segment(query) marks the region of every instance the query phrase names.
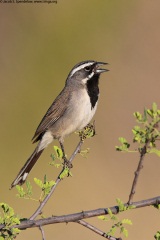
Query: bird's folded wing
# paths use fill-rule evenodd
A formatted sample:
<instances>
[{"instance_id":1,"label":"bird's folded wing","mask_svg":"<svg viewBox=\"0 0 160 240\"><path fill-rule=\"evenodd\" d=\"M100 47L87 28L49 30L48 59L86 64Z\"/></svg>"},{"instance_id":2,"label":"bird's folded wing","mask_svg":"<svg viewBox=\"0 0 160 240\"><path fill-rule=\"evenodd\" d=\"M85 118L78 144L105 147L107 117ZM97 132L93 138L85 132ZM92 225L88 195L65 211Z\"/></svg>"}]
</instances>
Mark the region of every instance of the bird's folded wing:
<instances>
[{"instance_id":1,"label":"bird's folded wing","mask_svg":"<svg viewBox=\"0 0 160 240\"><path fill-rule=\"evenodd\" d=\"M50 107L41 121L32 139L35 142L41 139L41 137L64 113L66 110L68 106L68 104L70 97L70 93L69 89L65 88L64 88L60 94L59 94Z\"/></svg>"}]
</instances>

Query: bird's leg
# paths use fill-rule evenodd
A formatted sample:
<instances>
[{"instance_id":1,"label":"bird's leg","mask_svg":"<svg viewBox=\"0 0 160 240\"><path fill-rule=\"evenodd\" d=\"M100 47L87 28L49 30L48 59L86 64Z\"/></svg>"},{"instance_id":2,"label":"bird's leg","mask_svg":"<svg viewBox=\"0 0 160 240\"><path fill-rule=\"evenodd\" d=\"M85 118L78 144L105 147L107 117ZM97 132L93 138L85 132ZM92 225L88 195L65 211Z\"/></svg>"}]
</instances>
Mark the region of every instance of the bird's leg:
<instances>
[{"instance_id":1,"label":"bird's leg","mask_svg":"<svg viewBox=\"0 0 160 240\"><path fill-rule=\"evenodd\" d=\"M68 169L72 168L72 164L66 157L63 143L61 143L63 142L59 140L60 145L63 155L63 157L62 157L64 161L64 166L70 168Z\"/></svg>"}]
</instances>

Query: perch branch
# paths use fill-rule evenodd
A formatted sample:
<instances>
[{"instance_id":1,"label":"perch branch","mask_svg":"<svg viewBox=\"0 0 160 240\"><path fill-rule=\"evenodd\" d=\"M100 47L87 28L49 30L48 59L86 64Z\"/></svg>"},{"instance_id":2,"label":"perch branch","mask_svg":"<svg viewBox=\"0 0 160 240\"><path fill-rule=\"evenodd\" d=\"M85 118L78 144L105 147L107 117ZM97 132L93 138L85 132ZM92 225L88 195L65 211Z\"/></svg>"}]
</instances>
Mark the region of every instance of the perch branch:
<instances>
[{"instance_id":1,"label":"perch branch","mask_svg":"<svg viewBox=\"0 0 160 240\"><path fill-rule=\"evenodd\" d=\"M46 196L37 209L29 219L32 220L34 220L40 213L41 215L42 210L50 198L51 196L54 192L57 186L61 181L62 179L60 178L61 174L64 170L65 166L64 167L58 176L55 182L55 183L51 189L50 193ZM69 161L71 164L74 159L77 153L80 152L81 147L83 143L83 141L80 141L77 146L75 150L71 156L69 160Z\"/></svg>"},{"instance_id":2,"label":"perch branch","mask_svg":"<svg viewBox=\"0 0 160 240\"><path fill-rule=\"evenodd\" d=\"M93 210L80 212L72 214L65 215L59 216L55 216L47 218L35 220L22 220L20 224L12 226L12 228L16 228L21 229L31 228L38 227L51 224L61 223L76 222L83 219L99 216L108 214L108 207L106 208L101 208ZM160 204L160 196L157 196L157 197L140 201L134 202L131 204L134 206L133 210L137 208L143 208L141 207L151 206L155 205ZM109 207L113 214L117 214L119 212L119 208L118 206ZM1 230L4 226L4 224L0 224L0 228ZM128 206L128 202L123 205Z\"/></svg>"}]
</instances>

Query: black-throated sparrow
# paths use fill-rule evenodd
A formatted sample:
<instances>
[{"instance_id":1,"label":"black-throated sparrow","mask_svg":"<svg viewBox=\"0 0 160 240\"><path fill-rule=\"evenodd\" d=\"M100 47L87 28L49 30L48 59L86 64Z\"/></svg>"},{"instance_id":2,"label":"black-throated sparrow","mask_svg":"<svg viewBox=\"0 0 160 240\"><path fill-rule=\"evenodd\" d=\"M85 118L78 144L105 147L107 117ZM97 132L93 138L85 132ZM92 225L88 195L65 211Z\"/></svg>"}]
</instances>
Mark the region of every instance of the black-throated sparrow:
<instances>
[{"instance_id":1,"label":"black-throated sparrow","mask_svg":"<svg viewBox=\"0 0 160 240\"><path fill-rule=\"evenodd\" d=\"M54 139L58 139L60 143L62 149L64 154L63 142L64 138L68 135L77 130L83 129L91 120L94 115L97 108L98 99L99 95L99 86L98 88L100 74L108 70L104 69L100 69L99 66L107 63L93 61L88 61L81 62L74 67L69 74L66 80L65 87L57 97L52 104L41 121L33 137L34 143L40 141L34 151L20 171L15 179L11 185L11 188L18 184L20 185L24 183L29 173L36 162L44 150Z\"/></svg>"}]
</instances>

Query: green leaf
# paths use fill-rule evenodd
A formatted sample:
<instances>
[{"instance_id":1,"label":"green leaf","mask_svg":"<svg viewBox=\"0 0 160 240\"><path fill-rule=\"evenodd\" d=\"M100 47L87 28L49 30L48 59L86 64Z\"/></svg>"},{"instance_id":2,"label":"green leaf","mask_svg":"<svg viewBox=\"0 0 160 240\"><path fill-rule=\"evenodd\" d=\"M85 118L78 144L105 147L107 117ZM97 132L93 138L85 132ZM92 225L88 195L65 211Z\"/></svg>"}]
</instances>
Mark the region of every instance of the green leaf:
<instances>
[{"instance_id":1,"label":"green leaf","mask_svg":"<svg viewBox=\"0 0 160 240\"><path fill-rule=\"evenodd\" d=\"M60 179L64 179L62 178L66 177L70 175L71 177L72 175L69 168L67 166L60 175Z\"/></svg>"},{"instance_id":2,"label":"green leaf","mask_svg":"<svg viewBox=\"0 0 160 240\"><path fill-rule=\"evenodd\" d=\"M128 230L126 228L122 227L121 226L120 231L125 235L123 236L128 237Z\"/></svg>"},{"instance_id":3,"label":"green leaf","mask_svg":"<svg viewBox=\"0 0 160 240\"><path fill-rule=\"evenodd\" d=\"M121 137L119 139L120 143L121 141L122 146L117 146L115 147L117 151L128 151L128 149L130 146L130 145L125 138Z\"/></svg>"},{"instance_id":4,"label":"green leaf","mask_svg":"<svg viewBox=\"0 0 160 240\"><path fill-rule=\"evenodd\" d=\"M153 113L157 113L157 104L154 102L152 105L152 107Z\"/></svg>"},{"instance_id":5,"label":"green leaf","mask_svg":"<svg viewBox=\"0 0 160 240\"><path fill-rule=\"evenodd\" d=\"M88 147L86 150L82 150L81 149L80 154L83 158L87 158L87 154L88 154L90 149Z\"/></svg>"},{"instance_id":6,"label":"green leaf","mask_svg":"<svg viewBox=\"0 0 160 240\"><path fill-rule=\"evenodd\" d=\"M114 236L117 228L115 227L117 226L112 226L111 229L107 232L107 236L108 235Z\"/></svg>"},{"instance_id":7,"label":"green leaf","mask_svg":"<svg viewBox=\"0 0 160 240\"><path fill-rule=\"evenodd\" d=\"M55 161L56 157L55 154L51 154L50 157L51 155L52 161Z\"/></svg>"},{"instance_id":8,"label":"green leaf","mask_svg":"<svg viewBox=\"0 0 160 240\"><path fill-rule=\"evenodd\" d=\"M144 110L143 122L146 122L147 120L147 109L145 107Z\"/></svg>"},{"instance_id":9,"label":"green leaf","mask_svg":"<svg viewBox=\"0 0 160 240\"><path fill-rule=\"evenodd\" d=\"M63 158L63 153L61 149L62 148L57 147L59 146L54 146L54 149L56 153L57 158Z\"/></svg>"},{"instance_id":10,"label":"green leaf","mask_svg":"<svg viewBox=\"0 0 160 240\"><path fill-rule=\"evenodd\" d=\"M28 181L26 181L27 193L28 196L31 196L32 194L32 186L30 182Z\"/></svg>"},{"instance_id":11,"label":"green leaf","mask_svg":"<svg viewBox=\"0 0 160 240\"><path fill-rule=\"evenodd\" d=\"M151 117L153 117L153 111L149 109L147 109L147 114Z\"/></svg>"},{"instance_id":12,"label":"green leaf","mask_svg":"<svg viewBox=\"0 0 160 240\"><path fill-rule=\"evenodd\" d=\"M142 114L141 114L138 112L134 112L134 114L133 114L139 122L140 121L142 120Z\"/></svg>"},{"instance_id":13,"label":"green leaf","mask_svg":"<svg viewBox=\"0 0 160 240\"><path fill-rule=\"evenodd\" d=\"M43 188L43 183L40 179L34 178L34 182L41 188Z\"/></svg>"},{"instance_id":14,"label":"green leaf","mask_svg":"<svg viewBox=\"0 0 160 240\"><path fill-rule=\"evenodd\" d=\"M124 224L132 225L132 221L128 219L123 219L122 222Z\"/></svg>"},{"instance_id":15,"label":"green leaf","mask_svg":"<svg viewBox=\"0 0 160 240\"><path fill-rule=\"evenodd\" d=\"M156 240L160 240L160 231L156 231L158 232L154 235L154 237Z\"/></svg>"},{"instance_id":16,"label":"green leaf","mask_svg":"<svg viewBox=\"0 0 160 240\"><path fill-rule=\"evenodd\" d=\"M16 235L20 233L22 231L17 228L12 228L11 230L13 235L14 234L15 235L16 233Z\"/></svg>"},{"instance_id":17,"label":"green leaf","mask_svg":"<svg viewBox=\"0 0 160 240\"><path fill-rule=\"evenodd\" d=\"M110 217L114 216L113 215L113 214L110 208L107 208L107 211Z\"/></svg>"},{"instance_id":18,"label":"green leaf","mask_svg":"<svg viewBox=\"0 0 160 240\"><path fill-rule=\"evenodd\" d=\"M26 193L23 188L24 187L22 187L18 185L16 185L16 188L18 192L17 196L19 197L23 197L27 194Z\"/></svg>"},{"instance_id":19,"label":"green leaf","mask_svg":"<svg viewBox=\"0 0 160 240\"><path fill-rule=\"evenodd\" d=\"M104 216L98 216L98 219L105 221L108 221L109 220L108 217Z\"/></svg>"},{"instance_id":20,"label":"green leaf","mask_svg":"<svg viewBox=\"0 0 160 240\"><path fill-rule=\"evenodd\" d=\"M49 194L53 185L55 185L55 181L51 180L52 181L45 181L47 182L43 185L43 189L45 194L44 193L45 196Z\"/></svg>"},{"instance_id":21,"label":"green leaf","mask_svg":"<svg viewBox=\"0 0 160 240\"><path fill-rule=\"evenodd\" d=\"M121 137L119 137L119 141L123 144L127 142L125 138Z\"/></svg>"},{"instance_id":22,"label":"green leaf","mask_svg":"<svg viewBox=\"0 0 160 240\"><path fill-rule=\"evenodd\" d=\"M123 203L119 198L116 199L119 209L120 213L121 212L126 210L126 207Z\"/></svg>"}]
</instances>

